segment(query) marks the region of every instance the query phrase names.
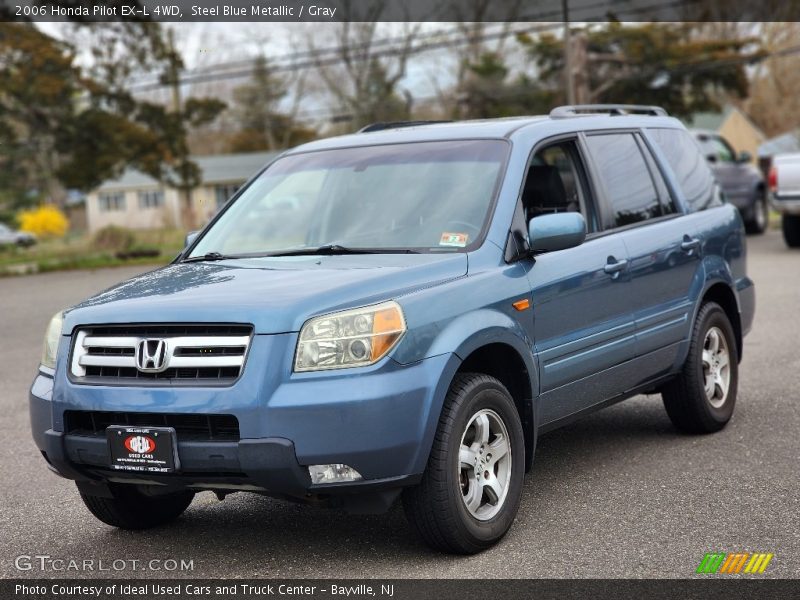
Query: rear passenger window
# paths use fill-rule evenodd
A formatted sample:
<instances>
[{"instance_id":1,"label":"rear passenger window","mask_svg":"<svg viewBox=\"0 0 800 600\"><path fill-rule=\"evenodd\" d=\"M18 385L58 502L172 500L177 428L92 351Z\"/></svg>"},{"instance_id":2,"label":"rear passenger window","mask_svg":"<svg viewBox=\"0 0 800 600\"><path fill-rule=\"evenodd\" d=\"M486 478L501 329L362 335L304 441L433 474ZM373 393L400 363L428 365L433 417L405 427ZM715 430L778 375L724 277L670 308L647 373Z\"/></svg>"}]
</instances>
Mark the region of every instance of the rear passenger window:
<instances>
[{"instance_id":1,"label":"rear passenger window","mask_svg":"<svg viewBox=\"0 0 800 600\"><path fill-rule=\"evenodd\" d=\"M670 167L674 173L685 200L689 212L694 212L722 204L720 196L717 190L713 175L706 161L699 151L697 144L688 132L678 129L649 129L648 133L662 151Z\"/></svg>"},{"instance_id":2,"label":"rear passenger window","mask_svg":"<svg viewBox=\"0 0 800 600\"><path fill-rule=\"evenodd\" d=\"M663 215L657 191L645 160L633 135L628 133L616 134L590 135L587 139L587 143L598 171L597 175L604 185L612 209L615 227L633 224Z\"/></svg>"}]
</instances>

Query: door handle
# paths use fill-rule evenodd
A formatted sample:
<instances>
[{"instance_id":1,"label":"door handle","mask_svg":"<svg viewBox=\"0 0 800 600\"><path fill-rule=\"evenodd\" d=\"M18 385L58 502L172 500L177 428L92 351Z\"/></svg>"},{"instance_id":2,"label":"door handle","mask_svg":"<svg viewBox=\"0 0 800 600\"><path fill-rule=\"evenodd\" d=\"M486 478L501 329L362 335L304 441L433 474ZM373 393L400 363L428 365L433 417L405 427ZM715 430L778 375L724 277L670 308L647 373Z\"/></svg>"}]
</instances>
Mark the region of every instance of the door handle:
<instances>
[{"instance_id":1,"label":"door handle","mask_svg":"<svg viewBox=\"0 0 800 600\"><path fill-rule=\"evenodd\" d=\"M701 244L701 240L697 238L691 238L687 235L685 235L681 244L681 249L689 253L699 248Z\"/></svg>"},{"instance_id":2,"label":"door handle","mask_svg":"<svg viewBox=\"0 0 800 600\"><path fill-rule=\"evenodd\" d=\"M615 279L619 276L620 272L624 270L628 263L627 259L616 260L613 256L609 256L608 261L604 268L605 273L609 274Z\"/></svg>"}]
</instances>

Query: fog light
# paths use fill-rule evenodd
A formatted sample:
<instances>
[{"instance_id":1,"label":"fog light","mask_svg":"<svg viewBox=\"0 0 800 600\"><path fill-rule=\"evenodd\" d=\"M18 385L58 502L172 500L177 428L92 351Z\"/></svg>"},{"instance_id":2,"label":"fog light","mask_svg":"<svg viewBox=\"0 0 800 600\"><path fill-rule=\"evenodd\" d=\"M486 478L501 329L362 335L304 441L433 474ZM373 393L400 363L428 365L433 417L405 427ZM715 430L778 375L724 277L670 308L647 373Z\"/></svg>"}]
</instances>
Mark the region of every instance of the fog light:
<instances>
[{"instance_id":1,"label":"fog light","mask_svg":"<svg viewBox=\"0 0 800 600\"><path fill-rule=\"evenodd\" d=\"M326 465L312 465L308 467L309 473L313 484L324 484L355 481L363 479L359 472L347 465L343 464L328 464Z\"/></svg>"}]
</instances>

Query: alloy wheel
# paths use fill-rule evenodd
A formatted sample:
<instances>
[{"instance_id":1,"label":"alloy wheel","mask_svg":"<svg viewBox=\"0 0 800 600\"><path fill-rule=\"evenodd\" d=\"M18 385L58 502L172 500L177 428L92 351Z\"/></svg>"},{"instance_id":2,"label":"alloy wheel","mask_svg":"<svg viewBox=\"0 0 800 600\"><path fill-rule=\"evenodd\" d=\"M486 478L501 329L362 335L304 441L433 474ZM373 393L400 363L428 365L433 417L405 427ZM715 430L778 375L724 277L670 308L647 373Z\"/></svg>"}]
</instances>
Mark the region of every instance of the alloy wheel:
<instances>
[{"instance_id":1,"label":"alloy wheel","mask_svg":"<svg viewBox=\"0 0 800 600\"><path fill-rule=\"evenodd\" d=\"M718 327L714 326L708 330L705 337L702 355L702 364L706 397L713 408L721 408L727 399L731 376L730 361L730 354L727 341L723 333Z\"/></svg>"},{"instance_id":2,"label":"alloy wheel","mask_svg":"<svg viewBox=\"0 0 800 600\"><path fill-rule=\"evenodd\" d=\"M483 409L472 415L462 436L459 454L459 483L463 502L470 514L477 519L483 521L491 519L500 512L507 496L512 472L512 452L508 430L502 419L494 410Z\"/></svg>"}]
</instances>

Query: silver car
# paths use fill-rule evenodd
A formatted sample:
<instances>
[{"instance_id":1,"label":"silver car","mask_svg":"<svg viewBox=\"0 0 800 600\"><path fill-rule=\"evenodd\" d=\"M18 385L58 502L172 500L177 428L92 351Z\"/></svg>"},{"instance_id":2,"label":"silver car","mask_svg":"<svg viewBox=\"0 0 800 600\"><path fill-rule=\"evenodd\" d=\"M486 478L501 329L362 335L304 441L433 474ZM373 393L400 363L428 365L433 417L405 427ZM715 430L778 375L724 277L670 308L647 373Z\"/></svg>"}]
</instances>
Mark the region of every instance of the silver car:
<instances>
[{"instance_id":1,"label":"silver car","mask_svg":"<svg viewBox=\"0 0 800 600\"><path fill-rule=\"evenodd\" d=\"M36 244L37 240L33 234L26 232L16 231L1 223L0 224L0 246L13 245L23 247L27 247Z\"/></svg>"}]
</instances>

